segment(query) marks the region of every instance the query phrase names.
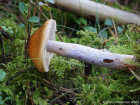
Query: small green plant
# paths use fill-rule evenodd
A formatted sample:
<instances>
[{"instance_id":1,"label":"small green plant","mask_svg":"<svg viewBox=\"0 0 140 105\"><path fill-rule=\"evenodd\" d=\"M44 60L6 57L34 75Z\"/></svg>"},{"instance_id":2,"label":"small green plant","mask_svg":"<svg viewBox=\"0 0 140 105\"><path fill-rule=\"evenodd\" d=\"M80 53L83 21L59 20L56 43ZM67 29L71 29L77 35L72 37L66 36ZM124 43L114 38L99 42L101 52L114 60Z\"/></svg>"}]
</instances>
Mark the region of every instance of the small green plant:
<instances>
[{"instance_id":1,"label":"small green plant","mask_svg":"<svg viewBox=\"0 0 140 105\"><path fill-rule=\"evenodd\" d=\"M97 32L97 29L92 26L88 26L87 24L87 20L85 18L79 17L81 18L78 18L74 20L78 25L82 27L82 29L86 30L90 32L94 32L92 33ZM85 26L82 26L83 25Z\"/></svg>"},{"instance_id":2,"label":"small green plant","mask_svg":"<svg viewBox=\"0 0 140 105\"><path fill-rule=\"evenodd\" d=\"M4 103L8 100L12 100L12 98L11 97L7 97L4 99L3 100L1 95L3 94L0 92L0 105L3 105L7 103ZM12 105L12 102L11 103Z\"/></svg>"},{"instance_id":3,"label":"small green plant","mask_svg":"<svg viewBox=\"0 0 140 105\"><path fill-rule=\"evenodd\" d=\"M0 88L0 105L2 104L7 104L5 103L7 100L12 100L12 98L11 97L6 97L3 99L3 97L2 97L3 95ZM3 79L5 78L6 74L3 70L0 70L0 82L2 82ZM1 87L2 88L2 87ZM12 102L11 103L12 103Z\"/></svg>"},{"instance_id":4,"label":"small green plant","mask_svg":"<svg viewBox=\"0 0 140 105\"><path fill-rule=\"evenodd\" d=\"M10 27L6 28L5 26L1 26L4 30L5 31L9 33L13 33L12 27Z\"/></svg>"},{"instance_id":5,"label":"small green plant","mask_svg":"<svg viewBox=\"0 0 140 105\"><path fill-rule=\"evenodd\" d=\"M6 75L6 73L2 70L0 70L0 81L2 81L2 80Z\"/></svg>"}]
</instances>

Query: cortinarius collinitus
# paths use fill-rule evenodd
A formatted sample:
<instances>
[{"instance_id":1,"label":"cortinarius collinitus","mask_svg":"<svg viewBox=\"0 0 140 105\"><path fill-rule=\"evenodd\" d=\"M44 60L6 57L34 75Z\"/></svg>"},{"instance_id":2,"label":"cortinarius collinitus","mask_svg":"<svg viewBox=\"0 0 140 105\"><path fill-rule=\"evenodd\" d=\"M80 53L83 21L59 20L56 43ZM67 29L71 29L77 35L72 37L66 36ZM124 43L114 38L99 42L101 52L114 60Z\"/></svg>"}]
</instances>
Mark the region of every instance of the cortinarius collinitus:
<instances>
[{"instance_id":1,"label":"cortinarius collinitus","mask_svg":"<svg viewBox=\"0 0 140 105\"><path fill-rule=\"evenodd\" d=\"M40 28L37 29L31 37L28 44L28 52L30 57L35 65L39 71L43 72L47 72L49 71L49 67L50 61L53 56L53 53L64 56L76 59L81 60L88 63L95 65L112 69L127 69L128 67L132 68L135 67L134 65L127 62L125 61L130 60L134 60L134 55L117 54L106 51L96 49L81 45L77 44L67 43L55 41L56 22L56 21L52 19L48 19Z\"/></svg>"}]
</instances>

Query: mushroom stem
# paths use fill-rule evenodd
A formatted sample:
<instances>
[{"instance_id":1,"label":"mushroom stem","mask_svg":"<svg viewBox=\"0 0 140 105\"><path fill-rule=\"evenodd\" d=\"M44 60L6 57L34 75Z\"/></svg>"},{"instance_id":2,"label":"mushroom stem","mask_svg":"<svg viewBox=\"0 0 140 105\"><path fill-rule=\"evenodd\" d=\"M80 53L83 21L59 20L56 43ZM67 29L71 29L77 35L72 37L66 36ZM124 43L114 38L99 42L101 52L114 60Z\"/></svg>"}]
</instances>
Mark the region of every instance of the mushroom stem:
<instances>
[{"instance_id":1,"label":"mushroom stem","mask_svg":"<svg viewBox=\"0 0 140 105\"><path fill-rule=\"evenodd\" d=\"M67 57L73 58L79 60L95 65L102 67L113 69L127 69L129 66L129 68L133 68L135 67L134 65L127 62L127 60L133 60L135 58L134 55L117 54L109 52L109 51L100 50L96 49L81 45L77 44L75 44L60 42L56 41L48 40L48 44L47 42L46 47L47 51L55 53L59 55L61 55Z\"/></svg>"}]
</instances>

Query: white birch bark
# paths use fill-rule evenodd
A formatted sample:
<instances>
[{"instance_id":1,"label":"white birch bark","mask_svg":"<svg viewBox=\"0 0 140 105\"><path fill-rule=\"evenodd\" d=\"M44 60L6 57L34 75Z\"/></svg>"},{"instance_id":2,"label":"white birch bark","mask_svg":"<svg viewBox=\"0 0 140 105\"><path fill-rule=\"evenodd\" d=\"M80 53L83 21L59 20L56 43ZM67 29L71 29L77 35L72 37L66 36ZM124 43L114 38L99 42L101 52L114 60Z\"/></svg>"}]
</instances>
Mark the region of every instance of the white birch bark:
<instances>
[{"instance_id":1,"label":"white birch bark","mask_svg":"<svg viewBox=\"0 0 140 105\"><path fill-rule=\"evenodd\" d=\"M136 14L132 13L117 9L110 7L99 3L93 2L95 1L85 0L54 0L55 4L59 6L60 8L61 9L78 15L83 16L86 18L93 20L97 17L100 19L98 20L104 21L106 19L118 18L119 19L118 23L120 24L133 23L138 25L139 27L140 25L140 16L139 16Z\"/></svg>"}]
</instances>

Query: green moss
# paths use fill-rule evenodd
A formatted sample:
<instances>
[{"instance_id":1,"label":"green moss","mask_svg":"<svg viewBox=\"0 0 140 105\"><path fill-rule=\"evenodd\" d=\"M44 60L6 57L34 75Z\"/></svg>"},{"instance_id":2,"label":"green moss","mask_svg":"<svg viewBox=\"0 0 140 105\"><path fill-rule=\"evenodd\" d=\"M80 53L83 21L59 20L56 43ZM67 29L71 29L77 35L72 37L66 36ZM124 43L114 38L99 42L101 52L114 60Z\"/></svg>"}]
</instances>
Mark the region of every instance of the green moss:
<instances>
[{"instance_id":1,"label":"green moss","mask_svg":"<svg viewBox=\"0 0 140 105\"><path fill-rule=\"evenodd\" d=\"M76 95L75 95L77 103L82 104L89 105L103 103L103 101L116 101L137 100L136 96L139 91L139 82L136 81L133 75L120 70L112 71L108 69L95 66L92 67L92 71L89 77L84 77L82 74L84 69L83 62L65 57L59 56L55 54L51 61L50 68L49 72L45 73L40 73L35 67L31 60L27 58L28 64L24 58L24 41L23 34L24 30L14 25L13 21L13 27L11 26L14 32L13 37L15 38L12 42L9 40L5 40L4 44L6 53L6 56L11 55L12 59L9 60L5 66L5 71L7 75L0 85L0 92L2 92L2 99L5 99L7 97L12 97L12 104L17 104L21 105L27 103L25 104L30 104L30 98L28 94L28 88L30 88L31 93L34 104L41 105L46 105L50 102L54 92L57 92L57 88L58 87L63 87L68 89L72 88ZM130 26L128 28L124 34L120 34L117 38L113 38L105 44L105 48L115 53L124 54L130 54L134 55L139 58L139 44L137 44L140 34L135 32L129 32ZM65 34L62 38L64 42L75 43L92 47L97 49L102 47L104 45L100 43L100 39L97 35L97 32L93 33L86 31L77 31L77 38L73 38L69 39ZM17 76L12 80L10 81L8 86L6 86L7 81L23 70L29 69L27 68L33 68L33 69L28 70ZM8 19L6 22L8 22L4 25L7 26L6 24L10 24ZM137 73L139 76L139 71L137 68ZM48 83L42 80L44 79L48 81ZM56 35L56 40L60 40L59 39ZM115 40L117 43L113 44ZM57 85L56 87L51 84Z\"/></svg>"}]
</instances>

